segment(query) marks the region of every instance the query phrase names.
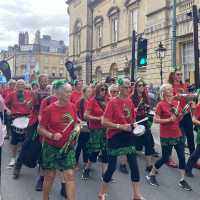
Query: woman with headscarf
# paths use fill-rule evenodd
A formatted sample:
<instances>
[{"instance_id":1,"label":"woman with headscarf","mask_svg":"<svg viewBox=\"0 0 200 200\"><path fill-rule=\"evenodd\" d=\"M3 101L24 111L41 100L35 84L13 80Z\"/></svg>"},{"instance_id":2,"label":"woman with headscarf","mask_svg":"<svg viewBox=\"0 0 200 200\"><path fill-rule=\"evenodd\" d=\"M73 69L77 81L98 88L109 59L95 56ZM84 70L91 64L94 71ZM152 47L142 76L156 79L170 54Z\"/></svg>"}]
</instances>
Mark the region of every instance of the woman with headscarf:
<instances>
[{"instance_id":1,"label":"woman with headscarf","mask_svg":"<svg viewBox=\"0 0 200 200\"><path fill-rule=\"evenodd\" d=\"M73 145L71 138L77 121L76 112L75 106L70 102L70 98L72 90L71 86L63 80L57 80L53 85L56 91L57 101L51 104L43 111L39 125L38 129L39 133L43 136L44 140L42 155L42 167L44 170L43 196L43 200L49 200L49 193L51 189L57 170L63 171L63 175L66 185L66 189L69 200L76 200L74 169L76 163L75 158L75 153Z\"/></svg>"},{"instance_id":2,"label":"woman with headscarf","mask_svg":"<svg viewBox=\"0 0 200 200\"><path fill-rule=\"evenodd\" d=\"M134 93L131 97L131 98L136 109L136 121L138 121L143 119L146 117L148 117L148 114L150 110L149 100L146 88L146 86L145 82L141 79L139 79L135 84ZM145 148L146 164L146 171L150 172L152 168L152 156L154 152L154 142L153 137L151 131L151 124L149 121L145 121L140 124L145 126L145 134L141 136L135 138L136 151L137 150L141 151L144 145Z\"/></svg>"}]
</instances>

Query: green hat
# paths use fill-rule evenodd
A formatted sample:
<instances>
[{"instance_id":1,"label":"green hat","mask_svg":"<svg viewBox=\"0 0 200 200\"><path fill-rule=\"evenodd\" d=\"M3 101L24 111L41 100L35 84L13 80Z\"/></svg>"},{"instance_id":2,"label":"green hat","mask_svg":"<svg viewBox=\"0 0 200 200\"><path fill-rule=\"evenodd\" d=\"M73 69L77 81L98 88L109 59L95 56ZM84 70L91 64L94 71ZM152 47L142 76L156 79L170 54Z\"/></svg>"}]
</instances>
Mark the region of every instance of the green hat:
<instances>
[{"instance_id":1,"label":"green hat","mask_svg":"<svg viewBox=\"0 0 200 200\"><path fill-rule=\"evenodd\" d=\"M57 90L64 86L67 82L67 81L63 79L61 80L54 80L52 83L53 89Z\"/></svg>"},{"instance_id":2,"label":"green hat","mask_svg":"<svg viewBox=\"0 0 200 200\"><path fill-rule=\"evenodd\" d=\"M129 86L130 84L130 80L125 78L124 79L120 78L117 80L118 87L119 86Z\"/></svg>"},{"instance_id":3,"label":"green hat","mask_svg":"<svg viewBox=\"0 0 200 200\"><path fill-rule=\"evenodd\" d=\"M31 86L38 85L39 85L38 81L37 80L33 80L31 83Z\"/></svg>"}]
</instances>

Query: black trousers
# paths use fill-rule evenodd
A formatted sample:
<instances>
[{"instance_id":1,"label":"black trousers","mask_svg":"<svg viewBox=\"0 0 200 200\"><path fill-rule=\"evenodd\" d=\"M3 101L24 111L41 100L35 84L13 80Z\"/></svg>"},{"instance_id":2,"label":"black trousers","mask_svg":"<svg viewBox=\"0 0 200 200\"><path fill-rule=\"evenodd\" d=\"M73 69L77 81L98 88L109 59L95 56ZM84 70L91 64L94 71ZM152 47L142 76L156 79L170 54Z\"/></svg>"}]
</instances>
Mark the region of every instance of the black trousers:
<instances>
[{"instance_id":1,"label":"black trousers","mask_svg":"<svg viewBox=\"0 0 200 200\"><path fill-rule=\"evenodd\" d=\"M35 124L29 127L28 127L26 139L25 139L24 143L26 143L27 140L30 140L30 136L31 138L33 134L37 128L38 124L39 123L35 123ZM21 168L23 163L22 156L23 156L23 152L26 151L26 150L23 145L22 143L22 147L21 150L19 154L15 165L16 165L16 168Z\"/></svg>"},{"instance_id":2,"label":"black trousers","mask_svg":"<svg viewBox=\"0 0 200 200\"><path fill-rule=\"evenodd\" d=\"M187 143L190 153L191 156L195 149L194 137L193 126L192 118L190 113L187 114L183 117L183 118L180 123L180 127L183 135L184 136L187 138Z\"/></svg>"},{"instance_id":3,"label":"black trousers","mask_svg":"<svg viewBox=\"0 0 200 200\"><path fill-rule=\"evenodd\" d=\"M162 157L158 160L156 161L155 166L156 169L159 169L164 163L168 161L170 156L171 156L171 154L173 147L174 147L177 153L178 158L179 162L179 169L185 169L185 160L184 147L184 143L182 142L177 143L179 144L173 145L163 145L161 146L162 152Z\"/></svg>"},{"instance_id":4,"label":"black trousers","mask_svg":"<svg viewBox=\"0 0 200 200\"><path fill-rule=\"evenodd\" d=\"M79 158L82 150L83 159L83 162L86 163L88 162L88 156L89 156L88 154L86 145L89 139L89 132L81 132L78 139L78 143L76 149L76 155L75 153L76 159L76 163L80 162L79 161Z\"/></svg>"},{"instance_id":5,"label":"black trousers","mask_svg":"<svg viewBox=\"0 0 200 200\"><path fill-rule=\"evenodd\" d=\"M194 167L197 161L200 157L200 144L197 145L195 150L189 158L186 166L186 170L187 172L191 172L193 167Z\"/></svg>"},{"instance_id":6,"label":"black trousers","mask_svg":"<svg viewBox=\"0 0 200 200\"><path fill-rule=\"evenodd\" d=\"M127 157L127 159L131 173L131 178L132 182L139 182L140 180L139 171L136 155L134 154L128 154ZM117 156L110 156L109 154L108 159L108 166L106 171L104 175L103 176L103 181L106 183L110 182L114 172L115 172L117 163Z\"/></svg>"}]
</instances>

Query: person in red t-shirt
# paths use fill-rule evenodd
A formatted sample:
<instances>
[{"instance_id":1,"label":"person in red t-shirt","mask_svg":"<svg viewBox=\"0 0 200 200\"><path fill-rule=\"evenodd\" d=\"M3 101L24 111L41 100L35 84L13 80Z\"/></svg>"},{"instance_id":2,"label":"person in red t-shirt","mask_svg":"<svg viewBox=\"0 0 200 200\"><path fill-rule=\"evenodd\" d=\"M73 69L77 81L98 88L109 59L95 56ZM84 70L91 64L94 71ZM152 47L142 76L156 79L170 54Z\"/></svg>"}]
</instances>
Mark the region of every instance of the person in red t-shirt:
<instances>
[{"instance_id":1,"label":"person in red t-shirt","mask_svg":"<svg viewBox=\"0 0 200 200\"><path fill-rule=\"evenodd\" d=\"M193 98L193 97L188 91L187 85L182 82L182 72L178 69L176 70L170 74L168 82L173 85L173 93L176 99L180 101L180 104L184 110L188 105L189 108L187 113L185 113L181 121L180 122L180 127L183 134L187 139L188 149L189 147L190 155L191 155L195 149L194 136L192 119L191 112L191 108L190 103Z\"/></svg>"},{"instance_id":2,"label":"person in red t-shirt","mask_svg":"<svg viewBox=\"0 0 200 200\"><path fill-rule=\"evenodd\" d=\"M75 200L75 185L74 168L76 163L75 158L75 152L73 146L74 145L73 140L77 136L78 132L76 128L77 119L75 106L70 102L70 98L72 90L72 87L63 80L56 80L53 84L53 86L56 90L56 96L58 100L47 107L42 114L38 129L39 133L44 137L44 141L42 155L42 167L45 171L44 181L43 186L43 200L49 200L49 193L55 177L56 175L56 170L63 171L63 176L66 183L66 189L68 196L69 200Z\"/></svg>"},{"instance_id":3,"label":"person in red t-shirt","mask_svg":"<svg viewBox=\"0 0 200 200\"><path fill-rule=\"evenodd\" d=\"M14 92L16 84L16 81L12 79L10 81L9 79L8 86L8 87L4 89L3 94L4 100L10 93Z\"/></svg>"},{"instance_id":4,"label":"person in red t-shirt","mask_svg":"<svg viewBox=\"0 0 200 200\"><path fill-rule=\"evenodd\" d=\"M160 91L161 100L157 105L156 109L156 113L154 117L154 122L160 124L160 137L162 153L162 157L158 160L157 160L152 169L149 175L146 177L149 183L154 186L159 186L159 185L156 179L156 172L169 158L171 154L173 147L176 150L179 162L179 166L181 177L180 181L179 182L179 186L188 191L192 190L189 184L184 180L185 176L185 166L184 143L182 138L182 134L179 125L182 115L182 109L179 101L175 100L173 100L173 89L171 85L169 84L165 84L161 86Z\"/></svg>"},{"instance_id":5,"label":"person in red t-shirt","mask_svg":"<svg viewBox=\"0 0 200 200\"><path fill-rule=\"evenodd\" d=\"M82 177L83 179L87 179L89 178L90 168L91 164L97 161L97 158L100 153L102 154L99 157L102 163L102 174L104 173L104 169L106 168L107 159L106 144L106 134L105 136L106 131L104 127L102 126L101 121L106 105L107 86L103 83L99 83L96 87L96 95L88 101L86 109L84 116L87 121L88 121L90 132L89 140L87 145L89 154L89 160L84 170L83 171Z\"/></svg>"},{"instance_id":6,"label":"person in red t-shirt","mask_svg":"<svg viewBox=\"0 0 200 200\"><path fill-rule=\"evenodd\" d=\"M12 120L13 120L18 117L23 116L27 116L29 115L31 110L29 106L28 107L28 102L31 100L32 96L30 91L25 90L25 84L24 80L18 80L16 84L16 90L8 95L5 100L5 103L7 106L11 111L11 116ZM12 156L11 160L9 164L9 167L13 167L15 164L15 160L17 149L17 144L25 139L24 134L18 134L14 128L12 126L11 128L11 144Z\"/></svg>"},{"instance_id":7,"label":"person in red t-shirt","mask_svg":"<svg viewBox=\"0 0 200 200\"><path fill-rule=\"evenodd\" d=\"M92 93L92 88L87 86L83 88L83 95L81 99L76 103L77 113L78 118L80 122L81 123L83 124L81 130L78 140L78 143L76 149L76 157L77 169L78 167L79 159L81 151L82 151L83 161L85 165L88 163L88 158L87 145L86 145L88 141L89 137L89 130L87 125L87 121L85 120L84 115L87 105L88 102L91 97Z\"/></svg>"},{"instance_id":8,"label":"person in red t-shirt","mask_svg":"<svg viewBox=\"0 0 200 200\"><path fill-rule=\"evenodd\" d=\"M70 100L73 104L76 104L77 100L78 102L82 96L82 93L83 81L81 80L78 81L78 80L75 81L74 90L73 89L72 94Z\"/></svg>"},{"instance_id":9,"label":"person in red t-shirt","mask_svg":"<svg viewBox=\"0 0 200 200\"><path fill-rule=\"evenodd\" d=\"M130 82L128 79L120 79L119 84L119 96L111 100L108 104L105 111L103 116L102 121L103 126L107 128L107 134L108 162L108 166L106 171L103 176L103 181L99 195L99 200L105 200L105 195L108 189L108 184L111 180L114 172L116 168L117 158L119 156L126 155L129 165L131 171L131 175L133 194L133 199L143 200L143 199L140 193L140 189L139 182L140 181L139 172L136 156L136 151L134 145L134 136L135 135L131 134L132 127L135 121L135 108L129 96L129 92Z\"/></svg>"},{"instance_id":10,"label":"person in red t-shirt","mask_svg":"<svg viewBox=\"0 0 200 200\"><path fill-rule=\"evenodd\" d=\"M145 82L141 79L138 81L136 81L135 86L134 94L131 98L136 108L136 121L142 120L143 119L148 116L150 109L148 93L146 91L146 86ZM152 168L152 156L155 152L154 147L154 140L151 131L151 122L149 121L145 121L140 124L145 126L145 134L139 137L136 137L136 143L135 141L136 149L137 151L141 151L144 145L145 149L146 167L146 171L150 172Z\"/></svg>"}]
</instances>

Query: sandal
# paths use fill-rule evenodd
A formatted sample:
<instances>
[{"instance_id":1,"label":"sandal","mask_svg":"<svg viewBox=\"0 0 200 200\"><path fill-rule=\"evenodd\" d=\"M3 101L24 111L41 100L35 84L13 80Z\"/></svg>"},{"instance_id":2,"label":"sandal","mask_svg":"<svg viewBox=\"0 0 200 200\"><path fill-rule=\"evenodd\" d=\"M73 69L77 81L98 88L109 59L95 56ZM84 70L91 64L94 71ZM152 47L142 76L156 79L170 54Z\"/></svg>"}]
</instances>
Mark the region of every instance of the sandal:
<instances>
[{"instance_id":1,"label":"sandal","mask_svg":"<svg viewBox=\"0 0 200 200\"><path fill-rule=\"evenodd\" d=\"M138 197L132 199L134 200L145 200L144 197L140 196L142 197Z\"/></svg>"}]
</instances>

